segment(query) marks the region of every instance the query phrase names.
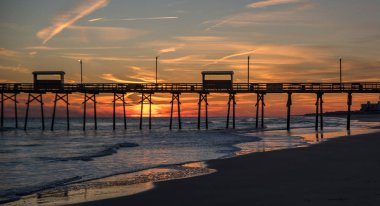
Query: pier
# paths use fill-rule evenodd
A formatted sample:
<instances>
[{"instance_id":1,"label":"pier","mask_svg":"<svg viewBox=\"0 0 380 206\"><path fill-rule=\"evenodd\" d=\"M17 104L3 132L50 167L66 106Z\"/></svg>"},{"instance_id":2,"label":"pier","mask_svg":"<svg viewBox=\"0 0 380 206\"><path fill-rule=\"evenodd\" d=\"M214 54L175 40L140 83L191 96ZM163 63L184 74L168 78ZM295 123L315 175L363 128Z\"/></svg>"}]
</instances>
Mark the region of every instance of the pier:
<instances>
[{"instance_id":1,"label":"pier","mask_svg":"<svg viewBox=\"0 0 380 206\"><path fill-rule=\"evenodd\" d=\"M205 121L205 128L208 129L208 103L207 96L212 93L224 93L229 95L227 102L227 113L226 128L230 128L230 110L232 105L232 128L235 128L235 96L245 93L256 95L257 100L251 104L256 106L256 120L255 124L256 128L264 128L264 113L265 109L264 97L268 94L287 94L288 96L286 105L287 109L287 123L286 127L289 131L291 127L291 118L292 94L301 93L316 94L315 130L323 130L323 95L330 93L342 93L347 94L347 129L350 130L350 124L352 99L352 95L356 93L380 93L380 82L333 83L231 83L229 87L211 87L209 83L166 83L130 84L108 83L63 84L57 87L50 85L41 87L41 85L34 83L6 83L0 84L1 106L1 127L4 127L4 102L11 101L14 107L15 128L19 128L17 111L18 103L17 96L22 93L28 94L27 107L25 117L24 129L27 130L29 107L31 103L40 104L42 129L45 129L45 123L43 95L49 93L55 94L54 105L52 117L51 131L54 127L56 105L58 101L63 101L66 106L67 129L70 129L69 106L69 95L75 93L82 93L84 98L83 105L83 130L86 130L86 110L88 102L94 105L93 106L95 129L97 129L96 103L96 96L102 94L107 94L114 95L113 103L113 129L115 129L116 113L116 101L121 101L123 105L124 128L127 129L127 117L125 107L127 103L124 96L128 93L137 93L141 95L140 129L143 129L143 119L142 117L144 104L149 104L149 129L152 125L152 116L151 112L152 98L153 94L163 93L172 94L170 121L169 128L173 128L173 112L174 104L177 103L178 124L178 128L181 129L181 107L180 96L188 93L199 94L198 109L198 128L201 129L202 104L204 105Z\"/></svg>"}]
</instances>

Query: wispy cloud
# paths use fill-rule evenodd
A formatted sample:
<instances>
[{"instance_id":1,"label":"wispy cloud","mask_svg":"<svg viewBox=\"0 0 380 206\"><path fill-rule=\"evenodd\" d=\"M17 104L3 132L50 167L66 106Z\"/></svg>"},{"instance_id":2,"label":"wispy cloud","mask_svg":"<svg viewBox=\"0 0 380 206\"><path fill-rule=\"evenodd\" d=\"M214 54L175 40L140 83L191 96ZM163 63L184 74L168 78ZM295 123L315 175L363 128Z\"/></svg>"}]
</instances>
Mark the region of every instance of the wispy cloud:
<instances>
[{"instance_id":1,"label":"wispy cloud","mask_svg":"<svg viewBox=\"0 0 380 206\"><path fill-rule=\"evenodd\" d=\"M189 56L185 56L176 58L167 59L163 59L159 62L161 62L165 64L172 64L186 62L190 62L195 61L193 60L199 58L198 56L192 55L187 55Z\"/></svg>"},{"instance_id":2,"label":"wispy cloud","mask_svg":"<svg viewBox=\"0 0 380 206\"><path fill-rule=\"evenodd\" d=\"M80 26L72 25L67 28L71 30L71 32L76 32L77 35L74 35L82 42L100 42L98 41L107 42L124 41L141 35L145 33L144 31L122 27L112 27L106 26L108 27L90 26Z\"/></svg>"},{"instance_id":3,"label":"wispy cloud","mask_svg":"<svg viewBox=\"0 0 380 206\"><path fill-rule=\"evenodd\" d=\"M88 20L89 22L106 21L134 21L151 20L164 20L177 19L180 17L172 16L167 16L163 17L152 17L136 18L132 18L116 19L99 18L96 18Z\"/></svg>"},{"instance_id":4,"label":"wispy cloud","mask_svg":"<svg viewBox=\"0 0 380 206\"><path fill-rule=\"evenodd\" d=\"M10 72L14 72L26 74L30 74L32 70L33 69L27 68L25 67L20 64L16 66L8 66L0 65L0 71L3 70L1 71Z\"/></svg>"},{"instance_id":5,"label":"wispy cloud","mask_svg":"<svg viewBox=\"0 0 380 206\"><path fill-rule=\"evenodd\" d=\"M27 47L24 49L31 50L49 51L72 50L102 50L119 49L123 49L127 47L114 46L96 47L80 47L76 48L70 47L57 47L39 46L30 46L32 47Z\"/></svg>"},{"instance_id":6,"label":"wispy cloud","mask_svg":"<svg viewBox=\"0 0 380 206\"><path fill-rule=\"evenodd\" d=\"M224 37L214 36L179 36L174 38L176 38L176 39L184 41L193 42L198 42L203 41L201 42L208 41L208 42L215 41L221 41L226 39Z\"/></svg>"},{"instance_id":7,"label":"wispy cloud","mask_svg":"<svg viewBox=\"0 0 380 206\"><path fill-rule=\"evenodd\" d=\"M231 15L225 17L221 19L217 19L203 22L203 24L209 24L213 25L205 29L208 31L219 27L226 26L245 26L259 24L277 24L282 23L280 24L286 23L310 24L314 24L314 22L309 22L300 15L304 11L314 8L314 4L309 2L303 1L296 1L298 2L297 6L289 8L279 9L281 10L274 10L257 12L251 13L253 12L244 12Z\"/></svg>"},{"instance_id":8,"label":"wispy cloud","mask_svg":"<svg viewBox=\"0 0 380 206\"><path fill-rule=\"evenodd\" d=\"M88 61L121 61L128 62L145 61L150 61L153 59L147 58L135 58L131 57L131 58L126 57L108 56L100 56L85 54L70 53L68 54L63 55L60 57L64 58L77 60L78 58L81 59Z\"/></svg>"},{"instance_id":9,"label":"wispy cloud","mask_svg":"<svg viewBox=\"0 0 380 206\"><path fill-rule=\"evenodd\" d=\"M254 50L250 50L252 51L241 52L225 56L217 60L212 63L203 65L204 66L213 65L211 64L216 64L223 61L231 58L240 56L245 55L246 55L250 54L254 52Z\"/></svg>"},{"instance_id":10,"label":"wispy cloud","mask_svg":"<svg viewBox=\"0 0 380 206\"><path fill-rule=\"evenodd\" d=\"M174 47L170 47L172 48L167 48L159 50L159 54L168 53L177 51L176 50L176 48Z\"/></svg>"},{"instance_id":11,"label":"wispy cloud","mask_svg":"<svg viewBox=\"0 0 380 206\"><path fill-rule=\"evenodd\" d=\"M128 78L124 79L115 76L114 74L106 73L99 75L100 78L106 80L118 83L129 83L131 84L136 83L140 83L155 82L155 75L153 72L149 71L145 71L144 73L136 71L135 72L128 75ZM162 79L158 79L158 82L163 82L166 80Z\"/></svg>"},{"instance_id":12,"label":"wispy cloud","mask_svg":"<svg viewBox=\"0 0 380 206\"><path fill-rule=\"evenodd\" d=\"M107 80L118 83L144 83L142 82L130 81L122 79L119 78L114 76L113 74L107 73L105 74L101 74L100 77L101 78L105 80Z\"/></svg>"},{"instance_id":13,"label":"wispy cloud","mask_svg":"<svg viewBox=\"0 0 380 206\"><path fill-rule=\"evenodd\" d=\"M1 56L6 57L14 57L18 55L18 52L11 50L3 48L0 48L0 58Z\"/></svg>"},{"instance_id":14,"label":"wispy cloud","mask_svg":"<svg viewBox=\"0 0 380 206\"><path fill-rule=\"evenodd\" d=\"M142 68L137 66L132 66L129 68L135 71L139 71L143 69Z\"/></svg>"},{"instance_id":15,"label":"wispy cloud","mask_svg":"<svg viewBox=\"0 0 380 206\"><path fill-rule=\"evenodd\" d=\"M43 44L45 44L55 36L59 34L61 32L66 28L85 16L95 11L108 5L109 1L110 0L87 0L75 8L60 15L56 16L54 20L53 21L52 25L41 30L37 33L37 37L43 40Z\"/></svg>"},{"instance_id":16,"label":"wispy cloud","mask_svg":"<svg viewBox=\"0 0 380 206\"><path fill-rule=\"evenodd\" d=\"M90 22L94 22L99 21L105 19L103 18L96 18L88 20Z\"/></svg>"},{"instance_id":17,"label":"wispy cloud","mask_svg":"<svg viewBox=\"0 0 380 206\"><path fill-rule=\"evenodd\" d=\"M303 0L263 0L265 1L261 1L249 4L249 5L246 6L249 8L263 8L271 6L287 4L291 4L303 2Z\"/></svg>"}]
</instances>

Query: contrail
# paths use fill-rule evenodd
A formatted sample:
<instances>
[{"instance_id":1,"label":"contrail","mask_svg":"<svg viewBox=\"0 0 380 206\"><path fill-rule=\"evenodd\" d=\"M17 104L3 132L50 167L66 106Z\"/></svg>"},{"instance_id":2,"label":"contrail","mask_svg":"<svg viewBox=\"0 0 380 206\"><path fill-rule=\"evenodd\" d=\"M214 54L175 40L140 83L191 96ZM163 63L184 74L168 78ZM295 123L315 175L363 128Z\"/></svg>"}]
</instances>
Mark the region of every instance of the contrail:
<instances>
[{"instance_id":1,"label":"contrail","mask_svg":"<svg viewBox=\"0 0 380 206\"><path fill-rule=\"evenodd\" d=\"M41 30L37 33L37 37L38 37L43 40L43 44L47 43L48 41L61 32L66 28L74 23L83 17L95 11L108 5L109 1L110 0L98 0L94 1L86 1L86 4L82 4L74 9L66 12L65 14L59 15L55 17L52 25Z\"/></svg>"},{"instance_id":2,"label":"contrail","mask_svg":"<svg viewBox=\"0 0 380 206\"><path fill-rule=\"evenodd\" d=\"M256 50L252 50L250 51L237 53L226 56L223 57L217 60L212 63L206 64L201 66L208 66L214 64L216 64L222 61L235 57L249 54L253 53Z\"/></svg>"},{"instance_id":3,"label":"contrail","mask_svg":"<svg viewBox=\"0 0 380 206\"><path fill-rule=\"evenodd\" d=\"M169 16L165 17L153 17L137 18L130 18L118 19L114 19L98 18L88 20L89 22L104 21L133 21L150 20L164 20L173 19L177 19L180 17Z\"/></svg>"}]
</instances>

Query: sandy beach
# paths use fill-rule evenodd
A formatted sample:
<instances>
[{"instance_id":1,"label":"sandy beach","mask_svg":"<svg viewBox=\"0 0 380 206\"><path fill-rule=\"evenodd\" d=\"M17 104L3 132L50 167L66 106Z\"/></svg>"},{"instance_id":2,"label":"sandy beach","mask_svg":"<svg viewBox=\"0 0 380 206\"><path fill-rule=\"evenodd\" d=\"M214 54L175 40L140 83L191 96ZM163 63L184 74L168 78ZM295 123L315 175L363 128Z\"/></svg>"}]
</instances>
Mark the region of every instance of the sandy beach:
<instances>
[{"instance_id":1,"label":"sandy beach","mask_svg":"<svg viewBox=\"0 0 380 206\"><path fill-rule=\"evenodd\" d=\"M313 145L309 147L250 154L229 159L212 160L208 162L209 167L219 171L208 175L185 179L175 180L157 183L155 188L149 191L130 196L77 204L81 206L90 205L248 205L376 205L380 205L380 133L351 136L333 139L320 144Z\"/></svg>"}]
</instances>

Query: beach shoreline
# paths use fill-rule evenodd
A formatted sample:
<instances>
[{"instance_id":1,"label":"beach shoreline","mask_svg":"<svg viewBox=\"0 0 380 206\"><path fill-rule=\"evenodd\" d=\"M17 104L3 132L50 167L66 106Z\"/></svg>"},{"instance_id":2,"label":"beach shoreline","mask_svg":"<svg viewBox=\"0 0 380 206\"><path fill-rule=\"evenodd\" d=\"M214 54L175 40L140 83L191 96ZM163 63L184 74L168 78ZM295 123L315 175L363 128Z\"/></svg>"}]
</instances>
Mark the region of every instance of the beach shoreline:
<instances>
[{"instance_id":1,"label":"beach shoreline","mask_svg":"<svg viewBox=\"0 0 380 206\"><path fill-rule=\"evenodd\" d=\"M377 131L374 129L379 129L378 126L371 126L363 129L357 128L349 133L345 131L332 132L328 130L323 133L313 131L309 133L300 133L296 128L289 132L279 130L267 131L262 129L250 134L256 136L279 135L287 135L297 137L302 137L303 141L310 143L298 145L294 144L292 146L281 148L276 148L273 144L269 147L275 150L267 150L265 141L259 141L249 142L233 145L233 147L240 148L232 155L228 155L224 158L213 160L208 160L201 162L187 162L170 166L153 168L130 173L122 173L110 176L87 181L79 181L79 184L75 183L41 191L23 196L17 201L5 203L7 205L25 205L22 203L28 203L28 205L51 205L84 204L105 201L126 196L143 194L161 187L161 182L171 182L176 179L192 179L197 176L206 176L211 173L219 172L219 168L214 168L213 162L217 160L233 159L242 155L245 156L254 153L267 153L268 151L294 149L300 147L309 147L316 143L321 143L332 138ZM187 163L194 164L190 170L186 170ZM181 170L186 171L183 174ZM173 167L177 167L175 170ZM107 180L112 179L112 181Z\"/></svg>"},{"instance_id":2,"label":"beach shoreline","mask_svg":"<svg viewBox=\"0 0 380 206\"><path fill-rule=\"evenodd\" d=\"M337 138L307 147L279 150L268 152L262 152L249 154L226 159L219 159L207 161L209 168L216 169L217 173L189 178L155 183L156 186L152 189L135 195L75 204L79 206L92 205L189 205L225 205L255 203L259 205L277 205L281 204L306 205L336 205L340 204L349 205L359 204L364 205L376 205L380 203L380 179L377 175L380 171L380 152L378 148L380 144L380 131L375 133L363 134Z\"/></svg>"}]
</instances>

